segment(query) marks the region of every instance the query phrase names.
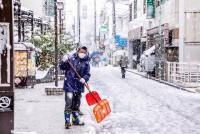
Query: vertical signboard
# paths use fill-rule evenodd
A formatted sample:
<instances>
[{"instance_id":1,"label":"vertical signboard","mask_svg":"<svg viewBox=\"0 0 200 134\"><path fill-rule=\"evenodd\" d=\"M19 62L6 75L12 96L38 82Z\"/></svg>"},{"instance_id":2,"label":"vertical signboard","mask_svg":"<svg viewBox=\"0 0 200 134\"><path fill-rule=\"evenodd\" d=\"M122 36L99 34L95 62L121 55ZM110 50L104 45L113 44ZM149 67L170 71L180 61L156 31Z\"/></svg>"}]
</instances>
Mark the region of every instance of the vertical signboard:
<instances>
[{"instance_id":1,"label":"vertical signboard","mask_svg":"<svg viewBox=\"0 0 200 134\"><path fill-rule=\"evenodd\" d=\"M0 1L0 134L11 134L11 130L15 129L14 128L14 95L13 76L13 27L13 1L11 0L4 0Z\"/></svg>"},{"instance_id":2,"label":"vertical signboard","mask_svg":"<svg viewBox=\"0 0 200 134\"><path fill-rule=\"evenodd\" d=\"M147 0L147 19L150 19L155 18L155 2L154 4L155 0Z\"/></svg>"}]
</instances>

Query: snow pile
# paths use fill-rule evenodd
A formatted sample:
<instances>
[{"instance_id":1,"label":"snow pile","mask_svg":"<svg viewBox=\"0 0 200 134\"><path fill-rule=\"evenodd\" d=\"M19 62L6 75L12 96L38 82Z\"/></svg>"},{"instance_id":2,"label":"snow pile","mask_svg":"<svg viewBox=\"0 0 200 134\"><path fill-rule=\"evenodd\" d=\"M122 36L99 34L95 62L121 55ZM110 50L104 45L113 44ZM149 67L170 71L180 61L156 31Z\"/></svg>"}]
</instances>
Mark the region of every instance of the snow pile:
<instances>
[{"instance_id":1,"label":"snow pile","mask_svg":"<svg viewBox=\"0 0 200 134\"><path fill-rule=\"evenodd\" d=\"M36 79L41 79L45 77L48 73L51 68L52 67L54 66L50 66L48 69L44 70L39 70L39 68L36 69Z\"/></svg>"}]
</instances>

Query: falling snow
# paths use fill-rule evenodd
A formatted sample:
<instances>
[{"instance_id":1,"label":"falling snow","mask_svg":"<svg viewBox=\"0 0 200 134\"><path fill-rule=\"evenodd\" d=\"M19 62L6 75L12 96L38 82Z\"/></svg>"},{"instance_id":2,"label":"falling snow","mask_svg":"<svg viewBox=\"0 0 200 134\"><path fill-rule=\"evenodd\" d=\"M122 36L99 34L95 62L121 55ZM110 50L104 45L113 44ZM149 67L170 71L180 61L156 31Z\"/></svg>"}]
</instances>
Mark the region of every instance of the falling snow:
<instances>
[{"instance_id":1,"label":"falling snow","mask_svg":"<svg viewBox=\"0 0 200 134\"><path fill-rule=\"evenodd\" d=\"M49 86L49 84L40 84L35 87L35 89L16 89L15 131L20 132L34 132L37 134L60 134L64 133L71 134L200 134L200 94L191 93L184 91L165 85L156 82L131 73L127 73L127 78L122 80L119 68L107 67L105 68L92 68L92 76L90 82L92 89L96 89L100 94L101 97L109 100L113 112L101 123L97 124L94 119L92 113L92 109L86 103L84 97L81 99L83 100L81 109L84 113L81 119L85 122L85 126L81 127L73 127L69 130L64 130L64 118L63 114L64 108L64 96L46 96L44 90L45 86ZM58 84L62 85L62 81Z\"/></svg>"}]
</instances>

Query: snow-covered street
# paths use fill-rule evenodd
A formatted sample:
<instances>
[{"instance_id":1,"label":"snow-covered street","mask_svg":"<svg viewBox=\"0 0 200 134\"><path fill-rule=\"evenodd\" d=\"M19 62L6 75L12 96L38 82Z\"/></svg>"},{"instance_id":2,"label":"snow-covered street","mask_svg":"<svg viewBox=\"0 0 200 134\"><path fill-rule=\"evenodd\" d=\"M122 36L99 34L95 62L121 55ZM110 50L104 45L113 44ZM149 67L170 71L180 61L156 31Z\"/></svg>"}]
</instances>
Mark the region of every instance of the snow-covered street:
<instances>
[{"instance_id":1,"label":"snow-covered street","mask_svg":"<svg viewBox=\"0 0 200 134\"><path fill-rule=\"evenodd\" d=\"M86 125L82 127L73 127L69 130L64 130L64 117L63 113L64 109L64 95L60 96L46 96L44 87L53 85L54 83L39 84L33 89L15 89L15 129L16 133L23 132L29 132L33 134L200 134L200 94L191 93L174 88L142 77L129 72L128 71L126 79L122 79L120 69L107 66L109 67L92 68L92 76L89 83L93 89L97 89L100 93L100 96L109 100L111 106L112 112L102 123L98 124L95 121L92 114L92 108L87 105L83 95L82 110L84 114L82 118ZM60 86L62 86L62 82L59 82Z\"/></svg>"}]
</instances>

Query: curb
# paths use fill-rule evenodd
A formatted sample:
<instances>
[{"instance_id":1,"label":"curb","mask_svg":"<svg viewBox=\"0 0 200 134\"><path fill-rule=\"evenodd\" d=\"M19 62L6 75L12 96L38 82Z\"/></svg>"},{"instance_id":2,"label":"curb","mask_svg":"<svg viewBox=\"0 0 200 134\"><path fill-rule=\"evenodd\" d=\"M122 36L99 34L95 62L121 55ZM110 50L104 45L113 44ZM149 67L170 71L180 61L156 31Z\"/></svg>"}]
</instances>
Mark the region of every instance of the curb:
<instances>
[{"instance_id":1,"label":"curb","mask_svg":"<svg viewBox=\"0 0 200 134\"><path fill-rule=\"evenodd\" d=\"M175 85L166 81L157 79L153 77L149 77L145 75L135 72L129 69L127 71L131 73L133 73L137 75L141 76L147 79L150 79L157 82L170 86L176 88L180 90L186 91L192 93L197 93L197 92L189 90L188 89L181 86Z\"/></svg>"}]
</instances>

